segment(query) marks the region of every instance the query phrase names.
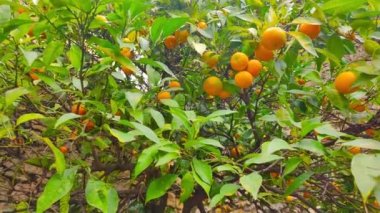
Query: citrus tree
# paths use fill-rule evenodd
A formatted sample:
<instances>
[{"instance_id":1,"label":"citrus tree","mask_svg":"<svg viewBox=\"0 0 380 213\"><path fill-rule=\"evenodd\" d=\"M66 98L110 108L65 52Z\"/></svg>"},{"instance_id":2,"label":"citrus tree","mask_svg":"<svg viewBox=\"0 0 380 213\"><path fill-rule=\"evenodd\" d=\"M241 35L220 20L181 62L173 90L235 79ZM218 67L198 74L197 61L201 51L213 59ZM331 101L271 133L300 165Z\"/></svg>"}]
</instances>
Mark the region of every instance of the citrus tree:
<instances>
[{"instance_id":1,"label":"citrus tree","mask_svg":"<svg viewBox=\"0 0 380 213\"><path fill-rule=\"evenodd\" d=\"M158 0L154 1L104 0L18 0L0 0L0 87L2 95L0 99L0 132L1 146L7 150L17 147L24 151L37 146L46 147L45 151L35 154L34 158L25 160L53 173L38 196L29 199L28 209L43 212L51 208L59 208L61 212L84 211L116 212L121 211L143 211L158 212L171 211L167 201L169 195L181 204L180 210L185 213L197 208L202 212L223 208L228 212L245 202L259 210L269 211L278 209L277 203L290 210L308 210L316 212L375 212L379 210L380 192L380 95L379 91L380 79L380 2L375 0L319 0L297 1L225 0L221 1L201 0ZM121 181L128 186L122 191L115 183Z\"/></svg>"}]
</instances>

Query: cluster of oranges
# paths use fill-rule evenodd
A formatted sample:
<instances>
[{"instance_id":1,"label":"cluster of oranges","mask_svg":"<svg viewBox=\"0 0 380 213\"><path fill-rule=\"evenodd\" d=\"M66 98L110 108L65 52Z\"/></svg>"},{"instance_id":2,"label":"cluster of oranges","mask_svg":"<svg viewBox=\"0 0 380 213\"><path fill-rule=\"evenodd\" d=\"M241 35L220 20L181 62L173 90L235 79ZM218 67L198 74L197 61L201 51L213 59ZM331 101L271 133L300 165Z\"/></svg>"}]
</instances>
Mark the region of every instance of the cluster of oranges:
<instances>
[{"instance_id":1,"label":"cluster of oranges","mask_svg":"<svg viewBox=\"0 0 380 213\"><path fill-rule=\"evenodd\" d=\"M187 42L187 39L189 35L189 31L187 30L178 30L173 34L175 35L171 35L165 38L164 43L165 47L168 49L173 49L179 45L184 43Z\"/></svg>"},{"instance_id":2,"label":"cluster of oranges","mask_svg":"<svg viewBox=\"0 0 380 213\"><path fill-rule=\"evenodd\" d=\"M170 99L171 99L171 95L169 91L160 91L157 95L157 100ZM181 88L181 85L179 81L170 81L168 85L168 88Z\"/></svg>"},{"instance_id":3,"label":"cluster of oranges","mask_svg":"<svg viewBox=\"0 0 380 213\"><path fill-rule=\"evenodd\" d=\"M84 115L88 112L83 104L74 104L71 108L71 112L80 115ZM90 131L95 127L95 123L91 120L90 119L86 119L81 122L84 124L86 133L87 132Z\"/></svg>"}]
</instances>

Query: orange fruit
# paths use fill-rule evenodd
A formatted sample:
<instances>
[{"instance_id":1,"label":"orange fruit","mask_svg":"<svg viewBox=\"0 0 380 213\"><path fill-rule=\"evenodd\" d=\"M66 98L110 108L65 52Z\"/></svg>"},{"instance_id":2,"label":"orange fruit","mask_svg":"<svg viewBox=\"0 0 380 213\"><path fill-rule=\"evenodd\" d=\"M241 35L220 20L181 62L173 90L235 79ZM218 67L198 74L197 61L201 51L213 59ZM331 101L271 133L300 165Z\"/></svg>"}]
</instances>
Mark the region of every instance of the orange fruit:
<instances>
[{"instance_id":1,"label":"orange fruit","mask_svg":"<svg viewBox=\"0 0 380 213\"><path fill-rule=\"evenodd\" d=\"M206 25L208 24L202 21L200 21L199 23L198 21L197 27L204 30L205 29L209 26Z\"/></svg>"},{"instance_id":2,"label":"orange fruit","mask_svg":"<svg viewBox=\"0 0 380 213\"><path fill-rule=\"evenodd\" d=\"M170 81L168 87L171 88L180 88L181 86L181 84L177 81Z\"/></svg>"},{"instance_id":3,"label":"orange fruit","mask_svg":"<svg viewBox=\"0 0 380 213\"><path fill-rule=\"evenodd\" d=\"M348 150L348 151L353 154L355 155L356 154L361 153L361 148L359 147L353 147Z\"/></svg>"},{"instance_id":4,"label":"orange fruit","mask_svg":"<svg viewBox=\"0 0 380 213\"><path fill-rule=\"evenodd\" d=\"M373 203L374 207L376 208L380 208L380 204L376 199Z\"/></svg>"},{"instance_id":5,"label":"orange fruit","mask_svg":"<svg viewBox=\"0 0 380 213\"><path fill-rule=\"evenodd\" d=\"M219 93L219 97L223 100L228 99L230 96L231 98L231 93L225 90L223 90Z\"/></svg>"},{"instance_id":6,"label":"orange fruit","mask_svg":"<svg viewBox=\"0 0 380 213\"><path fill-rule=\"evenodd\" d=\"M157 99L160 100L167 99L171 99L171 96L169 92L167 91L162 91L157 94Z\"/></svg>"},{"instance_id":7,"label":"orange fruit","mask_svg":"<svg viewBox=\"0 0 380 213\"><path fill-rule=\"evenodd\" d=\"M365 105L358 102L352 102L349 104L349 108L353 110L358 112L362 112L366 110L366 109Z\"/></svg>"},{"instance_id":8,"label":"orange fruit","mask_svg":"<svg viewBox=\"0 0 380 213\"><path fill-rule=\"evenodd\" d=\"M206 79L203 84L203 89L208 95L215 96L219 94L223 89L223 84L221 80L218 77L212 76Z\"/></svg>"},{"instance_id":9,"label":"orange fruit","mask_svg":"<svg viewBox=\"0 0 380 213\"><path fill-rule=\"evenodd\" d=\"M287 196L286 199L287 202L291 202L297 199L296 197L292 196Z\"/></svg>"},{"instance_id":10,"label":"orange fruit","mask_svg":"<svg viewBox=\"0 0 380 213\"><path fill-rule=\"evenodd\" d=\"M282 29L278 27L271 27L267 29L266 29L262 35L261 39L261 43L266 49L271 50L276 50L281 48L285 45L286 41L286 32Z\"/></svg>"},{"instance_id":11,"label":"orange fruit","mask_svg":"<svg viewBox=\"0 0 380 213\"><path fill-rule=\"evenodd\" d=\"M302 86L303 85L305 85L306 81L307 80L301 79L297 79L297 83Z\"/></svg>"},{"instance_id":12,"label":"orange fruit","mask_svg":"<svg viewBox=\"0 0 380 213\"><path fill-rule=\"evenodd\" d=\"M83 115L86 114L87 110L85 108L82 104L74 104L71 109L71 112L79 115Z\"/></svg>"},{"instance_id":13,"label":"orange fruit","mask_svg":"<svg viewBox=\"0 0 380 213\"><path fill-rule=\"evenodd\" d=\"M132 59L134 54L133 53L130 48L125 47L121 49L120 52L123 56L128 58L131 59Z\"/></svg>"},{"instance_id":14,"label":"orange fruit","mask_svg":"<svg viewBox=\"0 0 380 213\"><path fill-rule=\"evenodd\" d=\"M30 73L29 71L29 75L33 80L37 80L40 78L34 73L36 72L43 73L44 71L44 69L40 68L31 68Z\"/></svg>"},{"instance_id":15,"label":"orange fruit","mask_svg":"<svg viewBox=\"0 0 380 213\"><path fill-rule=\"evenodd\" d=\"M247 55L241 52L237 52L233 54L230 59L230 63L233 70L234 69L236 71L241 71L246 69L248 65L248 62L249 60Z\"/></svg>"},{"instance_id":16,"label":"orange fruit","mask_svg":"<svg viewBox=\"0 0 380 213\"><path fill-rule=\"evenodd\" d=\"M172 36L168 36L164 41L164 46L165 44L166 48L170 49L174 49L177 45L177 41L175 37L176 36L170 35Z\"/></svg>"},{"instance_id":17,"label":"orange fruit","mask_svg":"<svg viewBox=\"0 0 380 213\"><path fill-rule=\"evenodd\" d=\"M279 177L279 173L277 172L270 172L270 176L273 178L275 178Z\"/></svg>"},{"instance_id":18,"label":"orange fruit","mask_svg":"<svg viewBox=\"0 0 380 213\"><path fill-rule=\"evenodd\" d=\"M366 130L365 129L366 134L371 137L374 137L375 133L375 130L370 128Z\"/></svg>"},{"instance_id":19,"label":"orange fruit","mask_svg":"<svg viewBox=\"0 0 380 213\"><path fill-rule=\"evenodd\" d=\"M95 124L92 120L88 119L87 119L83 121L83 123L85 126L85 132L91 131L95 126Z\"/></svg>"},{"instance_id":20,"label":"orange fruit","mask_svg":"<svg viewBox=\"0 0 380 213\"><path fill-rule=\"evenodd\" d=\"M59 148L62 153L64 154L68 153L69 150L67 146L63 145L65 146L60 146Z\"/></svg>"},{"instance_id":21,"label":"orange fruit","mask_svg":"<svg viewBox=\"0 0 380 213\"><path fill-rule=\"evenodd\" d=\"M181 31L176 31L175 33L175 37L179 45L180 44L184 43L186 42L189 35L189 32L186 30L179 30Z\"/></svg>"},{"instance_id":22,"label":"orange fruit","mask_svg":"<svg viewBox=\"0 0 380 213\"><path fill-rule=\"evenodd\" d=\"M230 150L230 152L231 156L235 158L239 156L239 151L237 147L232 147Z\"/></svg>"},{"instance_id":23,"label":"orange fruit","mask_svg":"<svg viewBox=\"0 0 380 213\"><path fill-rule=\"evenodd\" d=\"M320 25L317 25L304 23L299 26L299 32L301 32L305 34L311 38L312 40L318 37L319 33L320 33L321 29Z\"/></svg>"},{"instance_id":24,"label":"orange fruit","mask_svg":"<svg viewBox=\"0 0 380 213\"><path fill-rule=\"evenodd\" d=\"M235 78L235 84L240 88L247 88L251 86L253 82L254 79L252 75L247 71L241 71L236 74L234 80Z\"/></svg>"},{"instance_id":25,"label":"orange fruit","mask_svg":"<svg viewBox=\"0 0 380 213\"><path fill-rule=\"evenodd\" d=\"M352 92L356 89L355 88L351 88L353 83L355 82L357 78L355 74L354 73L350 71L346 71L339 74L336 78L334 82L335 87L338 92L343 94L347 94Z\"/></svg>"},{"instance_id":26,"label":"orange fruit","mask_svg":"<svg viewBox=\"0 0 380 213\"><path fill-rule=\"evenodd\" d=\"M212 56L207 60L206 64L207 63L210 68L215 68L219 60L219 55L216 54Z\"/></svg>"},{"instance_id":27,"label":"orange fruit","mask_svg":"<svg viewBox=\"0 0 380 213\"><path fill-rule=\"evenodd\" d=\"M130 69L128 67L122 66L121 68L123 72L127 75L131 75L135 73Z\"/></svg>"},{"instance_id":28,"label":"orange fruit","mask_svg":"<svg viewBox=\"0 0 380 213\"><path fill-rule=\"evenodd\" d=\"M25 12L26 10L24 8L20 7L17 9L17 11L20 15L21 14Z\"/></svg>"},{"instance_id":29,"label":"orange fruit","mask_svg":"<svg viewBox=\"0 0 380 213\"><path fill-rule=\"evenodd\" d=\"M27 34L29 37L33 37L34 35L34 25L35 24L31 25L27 33Z\"/></svg>"},{"instance_id":30,"label":"orange fruit","mask_svg":"<svg viewBox=\"0 0 380 213\"><path fill-rule=\"evenodd\" d=\"M310 192L305 192L307 191L303 192L303 197L307 199L312 197L312 196Z\"/></svg>"},{"instance_id":31,"label":"orange fruit","mask_svg":"<svg viewBox=\"0 0 380 213\"><path fill-rule=\"evenodd\" d=\"M274 54L273 51L266 49L264 46L260 45L255 49L254 55L255 53L255 58L259 59L257 60L265 61L269 61L273 59L274 58Z\"/></svg>"},{"instance_id":32,"label":"orange fruit","mask_svg":"<svg viewBox=\"0 0 380 213\"><path fill-rule=\"evenodd\" d=\"M251 76L257 77L259 74L262 68L262 65L260 61L256 60L249 60L247 68L247 71L253 75Z\"/></svg>"}]
</instances>

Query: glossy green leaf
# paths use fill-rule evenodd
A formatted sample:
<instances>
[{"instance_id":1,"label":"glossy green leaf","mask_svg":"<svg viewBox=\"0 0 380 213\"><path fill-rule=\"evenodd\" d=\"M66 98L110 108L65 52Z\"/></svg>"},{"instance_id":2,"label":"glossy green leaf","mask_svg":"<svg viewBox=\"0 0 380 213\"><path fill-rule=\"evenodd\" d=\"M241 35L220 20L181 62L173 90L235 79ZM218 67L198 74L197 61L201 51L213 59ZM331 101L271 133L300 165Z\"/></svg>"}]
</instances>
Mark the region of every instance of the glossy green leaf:
<instances>
[{"instance_id":1,"label":"glossy green leaf","mask_svg":"<svg viewBox=\"0 0 380 213\"><path fill-rule=\"evenodd\" d=\"M259 153L261 154L253 154L253 156L252 157L245 161L244 165L247 166L251 165L252 164L261 164L271 162L277 160L283 159L283 157L277 155L271 154L263 154Z\"/></svg>"},{"instance_id":2,"label":"glossy green leaf","mask_svg":"<svg viewBox=\"0 0 380 213\"><path fill-rule=\"evenodd\" d=\"M142 135L146 136L148 139L156 143L160 143L160 141L158 137L155 132L148 127L142 124L134 122L131 122L131 123L134 127L134 128L142 133Z\"/></svg>"},{"instance_id":3,"label":"glossy green leaf","mask_svg":"<svg viewBox=\"0 0 380 213\"><path fill-rule=\"evenodd\" d=\"M37 113L27 113L29 114L24 114L19 117L16 122L16 126L17 126L23 123L27 122L31 120L41 119L45 118L45 116L41 114Z\"/></svg>"},{"instance_id":4,"label":"glossy green leaf","mask_svg":"<svg viewBox=\"0 0 380 213\"><path fill-rule=\"evenodd\" d=\"M22 48L20 48L20 49L23 54L23 55L27 62L29 66L31 66L35 60L39 57L39 53L35 51L29 51L25 50Z\"/></svg>"},{"instance_id":5,"label":"glossy green leaf","mask_svg":"<svg viewBox=\"0 0 380 213\"><path fill-rule=\"evenodd\" d=\"M276 138L271 141L263 143L262 146L262 154L267 155L273 154L274 153L280 150L292 150L293 148L285 141L281 139L277 138Z\"/></svg>"},{"instance_id":6,"label":"glossy green leaf","mask_svg":"<svg viewBox=\"0 0 380 213\"><path fill-rule=\"evenodd\" d=\"M222 194L217 194L213 196L210 202L210 207L212 208L216 206L225 196Z\"/></svg>"},{"instance_id":7,"label":"glossy green leaf","mask_svg":"<svg viewBox=\"0 0 380 213\"><path fill-rule=\"evenodd\" d=\"M304 23L316 25L321 25L322 23L321 21L315 18L311 17L299 17L295 19L292 22L292 24L302 24Z\"/></svg>"},{"instance_id":8,"label":"glossy green leaf","mask_svg":"<svg viewBox=\"0 0 380 213\"><path fill-rule=\"evenodd\" d=\"M44 143L46 143L52 151L54 155L55 159L55 161L53 165L56 169L57 171L57 173L61 174L65 171L66 167L66 164L65 159L63 153L55 146L49 138L41 138Z\"/></svg>"},{"instance_id":9,"label":"glossy green leaf","mask_svg":"<svg viewBox=\"0 0 380 213\"><path fill-rule=\"evenodd\" d=\"M375 140L371 139L359 138L358 139L348 142L342 143L342 146L352 146L359 147L367 149L378 150L380 150L380 141Z\"/></svg>"},{"instance_id":10,"label":"glossy green leaf","mask_svg":"<svg viewBox=\"0 0 380 213\"><path fill-rule=\"evenodd\" d=\"M208 196L213 180L211 166L204 162L196 159L193 159L192 164L193 172L193 176L195 180L205 191Z\"/></svg>"},{"instance_id":11,"label":"glossy green leaf","mask_svg":"<svg viewBox=\"0 0 380 213\"><path fill-rule=\"evenodd\" d=\"M308 180L313 174L312 172L306 172L294 179L294 180L286 189L284 195L286 196L292 194L294 192Z\"/></svg>"},{"instance_id":12,"label":"glossy green leaf","mask_svg":"<svg viewBox=\"0 0 380 213\"><path fill-rule=\"evenodd\" d=\"M57 41L53 41L48 44L43 53L43 60L46 65L50 65L58 56L62 54L64 49L64 44L61 42Z\"/></svg>"},{"instance_id":13,"label":"glossy green leaf","mask_svg":"<svg viewBox=\"0 0 380 213\"><path fill-rule=\"evenodd\" d=\"M129 92L125 92L125 95L129 103L134 110L135 110L137 106L141 99L142 99L143 95L140 91L127 91Z\"/></svg>"},{"instance_id":14,"label":"glossy green leaf","mask_svg":"<svg viewBox=\"0 0 380 213\"><path fill-rule=\"evenodd\" d=\"M147 203L151 200L158 198L162 196L166 193L166 191L170 189L170 188L176 180L177 179L177 175L171 174L167 174L152 181L148 186L146 196L145 203Z\"/></svg>"},{"instance_id":15,"label":"glossy green leaf","mask_svg":"<svg viewBox=\"0 0 380 213\"><path fill-rule=\"evenodd\" d=\"M82 116L74 113L67 113L65 114L64 114L60 117L59 117L54 126L54 128L56 128L62 124L70 120L72 120L80 117Z\"/></svg>"},{"instance_id":16,"label":"glossy green leaf","mask_svg":"<svg viewBox=\"0 0 380 213\"><path fill-rule=\"evenodd\" d=\"M225 196L231 196L235 194L240 187L239 185L235 184L227 184L223 185L220 189L220 194L221 194Z\"/></svg>"},{"instance_id":17,"label":"glossy green leaf","mask_svg":"<svg viewBox=\"0 0 380 213\"><path fill-rule=\"evenodd\" d=\"M92 206L102 211L102 212L111 213L116 213L118 208L119 200L118 194L115 188L111 185L99 180L90 179L87 183L85 191L85 195L87 203Z\"/></svg>"},{"instance_id":18,"label":"glossy green leaf","mask_svg":"<svg viewBox=\"0 0 380 213\"><path fill-rule=\"evenodd\" d=\"M195 183L192 174L189 172L188 172L182 177L181 184L181 188L180 201L183 202L185 201L191 196L194 189Z\"/></svg>"},{"instance_id":19,"label":"glossy green leaf","mask_svg":"<svg viewBox=\"0 0 380 213\"><path fill-rule=\"evenodd\" d=\"M150 147L143 150L141 154L138 158L136 165L133 172L133 177L135 178L142 172L147 168L148 168L151 163L153 163L155 157L158 151L158 146L153 145L153 146Z\"/></svg>"},{"instance_id":20,"label":"glossy green leaf","mask_svg":"<svg viewBox=\"0 0 380 213\"><path fill-rule=\"evenodd\" d=\"M315 56L318 57L318 55L315 50L311 39L306 34L299 32L288 32L289 35L293 36L306 51Z\"/></svg>"},{"instance_id":21,"label":"glossy green leaf","mask_svg":"<svg viewBox=\"0 0 380 213\"><path fill-rule=\"evenodd\" d=\"M129 132L126 133L116 129L110 128L109 130L111 134L112 135L118 139L120 143L121 142L124 143L133 141L134 140L135 140L134 134L132 134Z\"/></svg>"},{"instance_id":22,"label":"glossy green leaf","mask_svg":"<svg viewBox=\"0 0 380 213\"><path fill-rule=\"evenodd\" d=\"M325 149L323 145L323 144L318 141L311 139L302 139L300 142L293 144L294 147L306 150L317 154L318 155L325 155Z\"/></svg>"},{"instance_id":23,"label":"glossy green leaf","mask_svg":"<svg viewBox=\"0 0 380 213\"><path fill-rule=\"evenodd\" d=\"M250 173L250 174L242 176L239 181L243 188L250 193L255 200L258 198L258 193L260 188L262 184L262 177L259 173L255 172Z\"/></svg>"},{"instance_id":24,"label":"glossy green leaf","mask_svg":"<svg viewBox=\"0 0 380 213\"><path fill-rule=\"evenodd\" d=\"M163 115L158 111L153 109L149 109L149 113L150 111L151 116L155 121L157 125L159 128L163 128L165 124L165 119Z\"/></svg>"},{"instance_id":25,"label":"glossy green leaf","mask_svg":"<svg viewBox=\"0 0 380 213\"><path fill-rule=\"evenodd\" d=\"M159 157L155 166L157 167L163 165L164 165L180 157L181 156L177 153L167 153L164 155Z\"/></svg>"},{"instance_id":26,"label":"glossy green leaf","mask_svg":"<svg viewBox=\"0 0 380 213\"><path fill-rule=\"evenodd\" d=\"M285 168L283 172L283 175L282 176L284 177L289 174L293 172L298 166L302 161L302 159L298 157L295 157L291 158L285 162Z\"/></svg>"},{"instance_id":27,"label":"glossy green leaf","mask_svg":"<svg viewBox=\"0 0 380 213\"><path fill-rule=\"evenodd\" d=\"M351 170L355 180L355 183L359 189L363 199L365 203L375 187L378 183L378 179L376 177L380 177L380 154L374 154L371 155L367 154L358 154L353 157L351 164Z\"/></svg>"},{"instance_id":28,"label":"glossy green leaf","mask_svg":"<svg viewBox=\"0 0 380 213\"><path fill-rule=\"evenodd\" d=\"M70 49L67 53L67 55L73 67L77 69L75 70L80 70L81 64L82 53L81 49L77 46L76 45L72 45Z\"/></svg>"},{"instance_id":29,"label":"glossy green leaf","mask_svg":"<svg viewBox=\"0 0 380 213\"><path fill-rule=\"evenodd\" d=\"M327 13L336 14L334 15L345 13L351 11L353 11L359 8L360 8L360 6L366 2L368 1L366 0L343 0L345 1L339 0L331 0L326 2L321 6L321 8L322 10Z\"/></svg>"},{"instance_id":30,"label":"glossy green leaf","mask_svg":"<svg viewBox=\"0 0 380 213\"><path fill-rule=\"evenodd\" d=\"M37 213L41 213L47 210L56 202L69 193L73 186L78 167L74 167L69 169L64 170L63 174L58 174L58 173L54 175L49 179L44 188L44 190L40 196L37 201L37 207L36 211Z\"/></svg>"},{"instance_id":31,"label":"glossy green leaf","mask_svg":"<svg viewBox=\"0 0 380 213\"><path fill-rule=\"evenodd\" d=\"M18 87L13 89L12 89L5 92L5 105L6 107L11 105L20 97L29 93L29 92L26 88L22 87Z\"/></svg>"},{"instance_id":32,"label":"glossy green leaf","mask_svg":"<svg viewBox=\"0 0 380 213\"><path fill-rule=\"evenodd\" d=\"M301 122L301 135L302 137L306 136L306 135L317 127L321 126L323 124L320 122L320 118L314 118L306 120L305 120Z\"/></svg>"}]
</instances>

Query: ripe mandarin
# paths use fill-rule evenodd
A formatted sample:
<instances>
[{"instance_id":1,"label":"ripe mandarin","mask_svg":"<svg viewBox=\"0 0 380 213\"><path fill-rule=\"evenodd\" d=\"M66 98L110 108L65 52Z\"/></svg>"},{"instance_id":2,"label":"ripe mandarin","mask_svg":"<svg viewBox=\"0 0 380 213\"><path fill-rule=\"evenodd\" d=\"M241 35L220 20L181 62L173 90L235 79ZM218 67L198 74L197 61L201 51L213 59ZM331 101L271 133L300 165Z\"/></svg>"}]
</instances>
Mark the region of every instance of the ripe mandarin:
<instances>
[{"instance_id":1,"label":"ripe mandarin","mask_svg":"<svg viewBox=\"0 0 380 213\"><path fill-rule=\"evenodd\" d=\"M171 88L180 88L181 86L181 84L177 81L170 81L168 87Z\"/></svg>"},{"instance_id":2,"label":"ripe mandarin","mask_svg":"<svg viewBox=\"0 0 380 213\"><path fill-rule=\"evenodd\" d=\"M200 21L199 23L198 21L197 27L204 30L205 29L209 26L206 25L208 24L202 21Z\"/></svg>"},{"instance_id":3,"label":"ripe mandarin","mask_svg":"<svg viewBox=\"0 0 380 213\"><path fill-rule=\"evenodd\" d=\"M180 44L184 43L186 42L189 35L189 32L186 30L179 30L181 31L176 31L175 33L175 37L179 45Z\"/></svg>"},{"instance_id":4,"label":"ripe mandarin","mask_svg":"<svg viewBox=\"0 0 380 213\"><path fill-rule=\"evenodd\" d=\"M85 132L91 131L95 126L95 124L92 120L88 119L87 119L83 121L83 123L85 126Z\"/></svg>"},{"instance_id":5,"label":"ripe mandarin","mask_svg":"<svg viewBox=\"0 0 380 213\"><path fill-rule=\"evenodd\" d=\"M236 71L241 71L246 69L248 65L248 62L249 60L247 55L241 52L235 52L231 57L230 62L232 69L234 69Z\"/></svg>"},{"instance_id":6,"label":"ripe mandarin","mask_svg":"<svg viewBox=\"0 0 380 213\"><path fill-rule=\"evenodd\" d=\"M266 49L264 46L260 45L255 49L254 55L255 53L255 58L262 61L269 61L273 59L274 58L274 54L273 51Z\"/></svg>"},{"instance_id":7,"label":"ripe mandarin","mask_svg":"<svg viewBox=\"0 0 380 213\"><path fill-rule=\"evenodd\" d=\"M82 104L74 104L71 109L71 112L79 115L83 115L86 114L87 110L85 108Z\"/></svg>"},{"instance_id":8,"label":"ripe mandarin","mask_svg":"<svg viewBox=\"0 0 380 213\"><path fill-rule=\"evenodd\" d=\"M260 61L256 60L251 60L248 62L247 71L253 75L251 76L257 77L259 74L262 68L262 65Z\"/></svg>"},{"instance_id":9,"label":"ripe mandarin","mask_svg":"<svg viewBox=\"0 0 380 213\"><path fill-rule=\"evenodd\" d=\"M162 91L157 94L157 99L160 100L167 99L171 99L171 96L169 92L167 91Z\"/></svg>"},{"instance_id":10,"label":"ripe mandarin","mask_svg":"<svg viewBox=\"0 0 380 213\"><path fill-rule=\"evenodd\" d=\"M355 82L357 78L355 74L354 73L350 71L346 71L339 74L336 78L334 82L335 87L338 92L343 94L347 94L353 92L354 90L355 89L351 88L353 83Z\"/></svg>"},{"instance_id":11,"label":"ripe mandarin","mask_svg":"<svg viewBox=\"0 0 380 213\"><path fill-rule=\"evenodd\" d=\"M254 79L252 75L247 71L241 71L236 74L234 80L235 78L235 84L240 88L247 88L251 86L253 82Z\"/></svg>"},{"instance_id":12,"label":"ripe mandarin","mask_svg":"<svg viewBox=\"0 0 380 213\"><path fill-rule=\"evenodd\" d=\"M215 96L219 94L223 89L223 84L221 80L217 77L213 76L210 76L204 81L203 85L203 89L208 95Z\"/></svg>"},{"instance_id":13,"label":"ripe mandarin","mask_svg":"<svg viewBox=\"0 0 380 213\"><path fill-rule=\"evenodd\" d=\"M320 25L317 25L304 23L299 26L299 31L305 34L311 38L312 40L318 37L319 33L320 33L321 29Z\"/></svg>"},{"instance_id":14,"label":"ripe mandarin","mask_svg":"<svg viewBox=\"0 0 380 213\"><path fill-rule=\"evenodd\" d=\"M219 93L219 97L223 100L228 99L230 96L231 98L231 93L225 90L224 90Z\"/></svg>"},{"instance_id":15,"label":"ripe mandarin","mask_svg":"<svg viewBox=\"0 0 380 213\"><path fill-rule=\"evenodd\" d=\"M176 36L170 35L172 36L168 36L164 41L164 45L165 43L166 48L170 49L174 49L177 45L177 41L175 37Z\"/></svg>"},{"instance_id":16,"label":"ripe mandarin","mask_svg":"<svg viewBox=\"0 0 380 213\"><path fill-rule=\"evenodd\" d=\"M261 43L266 49L271 50L276 50L281 48L285 45L286 41L286 32L282 29L278 27L271 27L267 29L266 29L262 35L261 42Z\"/></svg>"}]
</instances>

